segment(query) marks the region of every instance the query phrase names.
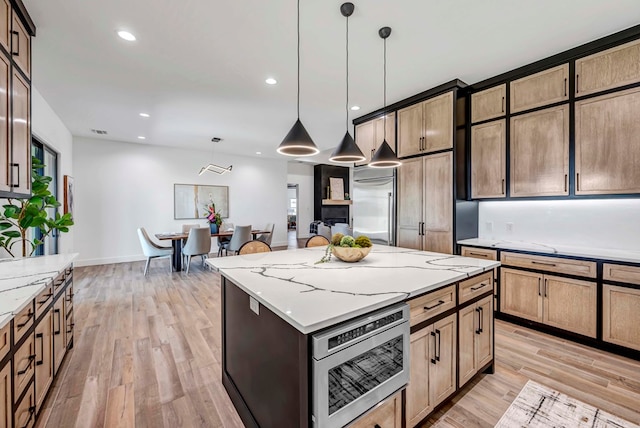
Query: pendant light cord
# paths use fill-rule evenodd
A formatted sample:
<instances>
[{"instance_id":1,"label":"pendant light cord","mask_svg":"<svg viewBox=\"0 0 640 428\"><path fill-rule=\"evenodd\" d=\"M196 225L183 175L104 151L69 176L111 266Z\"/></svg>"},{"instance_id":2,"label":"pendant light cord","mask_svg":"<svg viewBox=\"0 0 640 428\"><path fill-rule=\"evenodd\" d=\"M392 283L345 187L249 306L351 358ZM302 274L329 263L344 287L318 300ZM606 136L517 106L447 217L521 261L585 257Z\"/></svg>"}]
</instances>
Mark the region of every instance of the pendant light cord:
<instances>
[{"instance_id":1,"label":"pendant light cord","mask_svg":"<svg viewBox=\"0 0 640 428\"><path fill-rule=\"evenodd\" d=\"M298 0L297 3L297 112L298 120L300 117L300 0Z\"/></svg>"},{"instance_id":2,"label":"pendant light cord","mask_svg":"<svg viewBox=\"0 0 640 428\"><path fill-rule=\"evenodd\" d=\"M349 15L346 18L346 102L345 106L346 116L346 123L345 123L347 133L349 130L349 27L348 23Z\"/></svg>"},{"instance_id":3,"label":"pendant light cord","mask_svg":"<svg viewBox=\"0 0 640 428\"><path fill-rule=\"evenodd\" d=\"M383 88L384 95L383 93L384 115L384 136L383 140L387 141L386 140L386 121L387 117L386 106L387 102L386 101L386 50L386 38L384 38L384 45L383 56L384 60L383 61Z\"/></svg>"}]
</instances>

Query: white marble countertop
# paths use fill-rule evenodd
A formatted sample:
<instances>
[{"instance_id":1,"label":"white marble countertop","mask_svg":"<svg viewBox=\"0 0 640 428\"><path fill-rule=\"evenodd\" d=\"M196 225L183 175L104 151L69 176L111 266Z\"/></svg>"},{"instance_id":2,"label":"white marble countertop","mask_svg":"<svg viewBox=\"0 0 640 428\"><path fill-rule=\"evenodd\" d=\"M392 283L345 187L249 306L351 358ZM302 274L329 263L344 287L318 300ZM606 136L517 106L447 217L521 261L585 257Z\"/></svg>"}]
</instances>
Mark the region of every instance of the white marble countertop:
<instances>
[{"instance_id":1,"label":"white marble countertop","mask_svg":"<svg viewBox=\"0 0 640 428\"><path fill-rule=\"evenodd\" d=\"M45 286L67 267L78 257L78 253L66 254L15 259L0 259L0 328L3 327L33 299L44 290Z\"/></svg>"},{"instance_id":2,"label":"white marble countertop","mask_svg":"<svg viewBox=\"0 0 640 428\"><path fill-rule=\"evenodd\" d=\"M568 256L625 262L636 263L640 263L640 250L636 251L612 249L574 246L527 242L521 241L495 240L475 238L457 241L461 245L494 248L508 250L516 250L533 252L554 255L554 254Z\"/></svg>"},{"instance_id":3,"label":"white marble countertop","mask_svg":"<svg viewBox=\"0 0 640 428\"><path fill-rule=\"evenodd\" d=\"M329 263L314 264L324 256L326 247L318 247L207 259L209 265L301 332L307 334L372 311L497 267L498 262L378 245L374 245L370 254L364 259L356 263L344 263L333 256Z\"/></svg>"}]
</instances>

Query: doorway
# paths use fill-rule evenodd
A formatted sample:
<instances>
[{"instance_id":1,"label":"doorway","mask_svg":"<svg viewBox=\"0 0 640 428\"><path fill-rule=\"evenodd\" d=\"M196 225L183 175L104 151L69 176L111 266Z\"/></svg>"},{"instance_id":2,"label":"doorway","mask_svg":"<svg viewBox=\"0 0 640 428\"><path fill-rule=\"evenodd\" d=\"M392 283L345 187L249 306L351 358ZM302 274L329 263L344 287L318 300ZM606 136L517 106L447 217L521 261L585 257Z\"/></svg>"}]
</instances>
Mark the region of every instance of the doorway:
<instances>
[{"instance_id":1,"label":"doorway","mask_svg":"<svg viewBox=\"0 0 640 428\"><path fill-rule=\"evenodd\" d=\"M53 196L59 200L57 191L58 185L58 156L56 152L35 138L32 138L32 156L40 160L46 166L38 171L38 174L53 178L49 184L49 189ZM59 235L57 231L54 231L45 239L43 244L39 245L35 250L34 255L47 255L58 254L59 251L58 244ZM47 208L48 216L52 218L56 216L57 208ZM39 228L36 228L34 237L39 240L42 239L42 234Z\"/></svg>"},{"instance_id":2,"label":"doorway","mask_svg":"<svg viewBox=\"0 0 640 428\"><path fill-rule=\"evenodd\" d=\"M298 184L287 184L287 231L289 244L293 243L297 243L298 235Z\"/></svg>"}]
</instances>

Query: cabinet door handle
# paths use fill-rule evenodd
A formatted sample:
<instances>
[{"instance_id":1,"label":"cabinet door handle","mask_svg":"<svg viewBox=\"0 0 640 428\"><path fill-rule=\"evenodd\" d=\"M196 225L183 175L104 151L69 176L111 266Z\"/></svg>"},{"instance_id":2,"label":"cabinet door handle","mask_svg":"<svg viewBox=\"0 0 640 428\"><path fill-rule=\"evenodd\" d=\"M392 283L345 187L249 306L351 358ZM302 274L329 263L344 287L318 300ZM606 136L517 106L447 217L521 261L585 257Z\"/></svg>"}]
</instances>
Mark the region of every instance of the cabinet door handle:
<instances>
[{"instance_id":1,"label":"cabinet door handle","mask_svg":"<svg viewBox=\"0 0 640 428\"><path fill-rule=\"evenodd\" d=\"M483 333L483 307L481 306L478 308L479 312L479 332L482 333Z\"/></svg>"},{"instance_id":2,"label":"cabinet door handle","mask_svg":"<svg viewBox=\"0 0 640 428\"><path fill-rule=\"evenodd\" d=\"M474 287L470 287L471 292L472 291L475 291L482 288L488 284L482 283L481 282L478 286Z\"/></svg>"},{"instance_id":3,"label":"cabinet door handle","mask_svg":"<svg viewBox=\"0 0 640 428\"><path fill-rule=\"evenodd\" d=\"M580 189L580 175L578 172L576 175L576 190L579 191Z\"/></svg>"},{"instance_id":4,"label":"cabinet door handle","mask_svg":"<svg viewBox=\"0 0 640 428\"><path fill-rule=\"evenodd\" d=\"M374 428L380 428L382 427L378 424L376 424L375 423Z\"/></svg>"},{"instance_id":5,"label":"cabinet door handle","mask_svg":"<svg viewBox=\"0 0 640 428\"><path fill-rule=\"evenodd\" d=\"M11 31L12 35L12 42L14 38L13 36L18 36L18 37L14 39L18 42L16 42L16 51L13 51L13 48L11 54L17 56L19 56L20 48L19 44L20 40L19 33L18 31Z\"/></svg>"},{"instance_id":6,"label":"cabinet door handle","mask_svg":"<svg viewBox=\"0 0 640 428\"><path fill-rule=\"evenodd\" d=\"M567 96L567 78L564 78L564 96Z\"/></svg>"},{"instance_id":7,"label":"cabinet door handle","mask_svg":"<svg viewBox=\"0 0 640 428\"><path fill-rule=\"evenodd\" d=\"M544 291L544 296L545 298L548 297L548 279L545 278Z\"/></svg>"},{"instance_id":8,"label":"cabinet door handle","mask_svg":"<svg viewBox=\"0 0 640 428\"><path fill-rule=\"evenodd\" d=\"M579 93L579 74L577 74L576 77L576 93Z\"/></svg>"},{"instance_id":9,"label":"cabinet door handle","mask_svg":"<svg viewBox=\"0 0 640 428\"><path fill-rule=\"evenodd\" d=\"M434 309L435 308L445 303L443 300L439 300L438 303L430 307L428 306L424 306L424 308L423 308L425 311Z\"/></svg>"},{"instance_id":10,"label":"cabinet door handle","mask_svg":"<svg viewBox=\"0 0 640 428\"><path fill-rule=\"evenodd\" d=\"M542 296L541 285L541 278L539 278L538 289L538 295L541 296Z\"/></svg>"},{"instance_id":11,"label":"cabinet door handle","mask_svg":"<svg viewBox=\"0 0 640 428\"><path fill-rule=\"evenodd\" d=\"M502 193L504 196L505 192L505 179L503 178L501 182L502 189Z\"/></svg>"},{"instance_id":12,"label":"cabinet door handle","mask_svg":"<svg viewBox=\"0 0 640 428\"><path fill-rule=\"evenodd\" d=\"M502 100L502 113L506 112L505 111L505 98L503 95Z\"/></svg>"},{"instance_id":13,"label":"cabinet door handle","mask_svg":"<svg viewBox=\"0 0 640 428\"><path fill-rule=\"evenodd\" d=\"M43 296L44 300L39 301L38 304L41 305L45 304L53 294L54 293L49 293Z\"/></svg>"},{"instance_id":14,"label":"cabinet door handle","mask_svg":"<svg viewBox=\"0 0 640 428\"><path fill-rule=\"evenodd\" d=\"M545 266L556 267L556 265L555 263L541 262L540 262L533 260L530 262L533 264L541 265Z\"/></svg>"},{"instance_id":15,"label":"cabinet door handle","mask_svg":"<svg viewBox=\"0 0 640 428\"><path fill-rule=\"evenodd\" d=\"M475 311L478 316L478 327L479 328L475 329L475 333L479 335L481 333L480 324L480 309L478 308L476 308ZM474 328L475 326L475 318L474 320Z\"/></svg>"},{"instance_id":16,"label":"cabinet door handle","mask_svg":"<svg viewBox=\"0 0 640 428\"><path fill-rule=\"evenodd\" d=\"M28 364L24 369L17 372L18 375L23 375L29 371L31 367L32 363L35 359L36 356L34 355L30 355L28 358L29 363Z\"/></svg>"},{"instance_id":17,"label":"cabinet door handle","mask_svg":"<svg viewBox=\"0 0 640 428\"><path fill-rule=\"evenodd\" d=\"M436 333L432 331L431 333L430 333L433 338L433 346L434 352L433 350L434 358L431 358L431 363L435 365L437 361L436 356Z\"/></svg>"},{"instance_id":18,"label":"cabinet door handle","mask_svg":"<svg viewBox=\"0 0 640 428\"><path fill-rule=\"evenodd\" d=\"M568 185L568 174L565 174L564 177L564 191L567 192L568 188L567 189Z\"/></svg>"},{"instance_id":19,"label":"cabinet door handle","mask_svg":"<svg viewBox=\"0 0 640 428\"><path fill-rule=\"evenodd\" d=\"M436 329L435 331L437 335L437 353L435 358L438 362L440 361L441 353L441 334L440 330Z\"/></svg>"},{"instance_id":20,"label":"cabinet door handle","mask_svg":"<svg viewBox=\"0 0 640 428\"><path fill-rule=\"evenodd\" d=\"M36 339L41 339L40 346L40 360L35 362L36 366L38 366L43 364L44 356L44 334L42 333L38 333L35 335Z\"/></svg>"},{"instance_id":21,"label":"cabinet door handle","mask_svg":"<svg viewBox=\"0 0 640 428\"><path fill-rule=\"evenodd\" d=\"M58 323L58 327L56 331L55 326L55 322L54 325L54 335L59 335L61 332L61 325L60 310L58 309L54 309L54 313L57 315Z\"/></svg>"},{"instance_id":22,"label":"cabinet door handle","mask_svg":"<svg viewBox=\"0 0 640 428\"><path fill-rule=\"evenodd\" d=\"M31 420L32 420L36 410L36 406L32 406L28 408L29 413L29 417L24 426L20 428L27 428L30 424Z\"/></svg>"},{"instance_id":23,"label":"cabinet door handle","mask_svg":"<svg viewBox=\"0 0 640 428\"><path fill-rule=\"evenodd\" d=\"M18 163L11 163L12 170L11 179L11 183L10 187L12 187L16 188L20 186L20 164ZM17 172L16 176L13 175L13 168L17 168ZM16 177L18 178L16 180L15 176Z\"/></svg>"},{"instance_id":24,"label":"cabinet door handle","mask_svg":"<svg viewBox=\"0 0 640 428\"><path fill-rule=\"evenodd\" d=\"M422 222L421 231L422 236L426 235L425 234L425 222Z\"/></svg>"}]
</instances>

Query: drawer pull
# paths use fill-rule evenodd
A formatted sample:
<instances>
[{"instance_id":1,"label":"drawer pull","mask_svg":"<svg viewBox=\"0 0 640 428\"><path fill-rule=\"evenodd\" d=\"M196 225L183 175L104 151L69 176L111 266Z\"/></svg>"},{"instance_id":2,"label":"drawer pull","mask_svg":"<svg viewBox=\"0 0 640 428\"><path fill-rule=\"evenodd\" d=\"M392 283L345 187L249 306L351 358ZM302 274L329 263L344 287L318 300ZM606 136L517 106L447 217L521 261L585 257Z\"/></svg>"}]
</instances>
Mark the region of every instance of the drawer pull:
<instances>
[{"instance_id":1,"label":"drawer pull","mask_svg":"<svg viewBox=\"0 0 640 428\"><path fill-rule=\"evenodd\" d=\"M481 283L477 286L475 287L470 287L470 288L471 291L475 291L484 287L488 285L489 284Z\"/></svg>"},{"instance_id":2,"label":"drawer pull","mask_svg":"<svg viewBox=\"0 0 640 428\"><path fill-rule=\"evenodd\" d=\"M17 373L19 376L23 375L28 372L31 368L32 363L35 359L36 356L34 355L30 355L28 358L29 363L28 364L24 369L17 372Z\"/></svg>"},{"instance_id":3,"label":"drawer pull","mask_svg":"<svg viewBox=\"0 0 640 428\"><path fill-rule=\"evenodd\" d=\"M32 420L36 410L36 406L32 406L28 408L29 413L29 417L25 424L22 428L27 428Z\"/></svg>"},{"instance_id":4,"label":"drawer pull","mask_svg":"<svg viewBox=\"0 0 640 428\"><path fill-rule=\"evenodd\" d=\"M42 305L47 303L49 299L53 294L51 293L47 293L49 294L43 295L44 299L38 302L39 305Z\"/></svg>"},{"instance_id":5,"label":"drawer pull","mask_svg":"<svg viewBox=\"0 0 640 428\"><path fill-rule=\"evenodd\" d=\"M445 303L443 300L439 300L438 303L430 307L428 306L426 306L423 308L425 311L434 309L435 308Z\"/></svg>"},{"instance_id":6,"label":"drawer pull","mask_svg":"<svg viewBox=\"0 0 640 428\"><path fill-rule=\"evenodd\" d=\"M531 263L534 264L541 265L545 266L556 267L556 263L540 262L532 260Z\"/></svg>"},{"instance_id":7,"label":"drawer pull","mask_svg":"<svg viewBox=\"0 0 640 428\"><path fill-rule=\"evenodd\" d=\"M564 78L564 96L567 96L567 78Z\"/></svg>"},{"instance_id":8,"label":"drawer pull","mask_svg":"<svg viewBox=\"0 0 640 428\"><path fill-rule=\"evenodd\" d=\"M467 253L470 255L481 257L487 258L488 256L487 254L471 252Z\"/></svg>"},{"instance_id":9,"label":"drawer pull","mask_svg":"<svg viewBox=\"0 0 640 428\"><path fill-rule=\"evenodd\" d=\"M19 329L24 327L29 323L31 318L32 318L33 314L30 309L27 315L26 314L27 319L26 321L17 325L18 330Z\"/></svg>"},{"instance_id":10,"label":"drawer pull","mask_svg":"<svg viewBox=\"0 0 640 428\"><path fill-rule=\"evenodd\" d=\"M500 112L504 113L505 111L505 98L503 95L502 100L502 111Z\"/></svg>"},{"instance_id":11,"label":"drawer pull","mask_svg":"<svg viewBox=\"0 0 640 428\"><path fill-rule=\"evenodd\" d=\"M382 427L378 424L376 424L375 423L374 428L380 428Z\"/></svg>"},{"instance_id":12,"label":"drawer pull","mask_svg":"<svg viewBox=\"0 0 640 428\"><path fill-rule=\"evenodd\" d=\"M16 42L16 49L14 52L12 48L12 50L11 54L15 56L19 56L20 54L20 47L19 43L20 41L19 32L17 31L11 31L12 37L13 40L13 36L19 36L15 38Z\"/></svg>"}]
</instances>

